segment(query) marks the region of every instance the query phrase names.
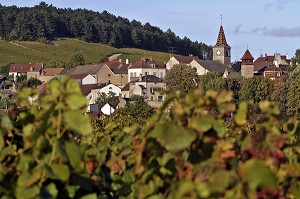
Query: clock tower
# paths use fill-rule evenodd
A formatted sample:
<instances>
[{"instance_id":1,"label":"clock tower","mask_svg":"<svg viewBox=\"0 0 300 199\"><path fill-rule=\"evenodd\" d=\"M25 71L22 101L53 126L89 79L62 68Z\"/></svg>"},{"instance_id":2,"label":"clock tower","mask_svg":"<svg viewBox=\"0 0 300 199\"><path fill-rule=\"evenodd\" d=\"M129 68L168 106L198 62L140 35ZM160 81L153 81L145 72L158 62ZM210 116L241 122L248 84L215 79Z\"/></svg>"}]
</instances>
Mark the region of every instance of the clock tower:
<instances>
[{"instance_id":1,"label":"clock tower","mask_svg":"<svg viewBox=\"0 0 300 199\"><path fill-rule=\"evenodd\" d=\"M223 64L229 66L231 65L231 48L227 43L224 31L222 26L221 24L218 37L216 45L213 48L213 59L214 61L218 61Z\"/></svg>"}]
</instances>

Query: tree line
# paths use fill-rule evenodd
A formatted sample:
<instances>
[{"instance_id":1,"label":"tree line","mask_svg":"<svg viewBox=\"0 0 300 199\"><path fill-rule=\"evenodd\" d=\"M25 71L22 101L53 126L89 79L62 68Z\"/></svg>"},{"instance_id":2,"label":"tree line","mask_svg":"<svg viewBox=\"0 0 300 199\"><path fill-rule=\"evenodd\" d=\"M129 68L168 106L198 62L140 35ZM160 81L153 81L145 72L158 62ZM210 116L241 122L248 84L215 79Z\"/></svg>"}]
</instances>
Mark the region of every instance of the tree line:
<instances>
[{"instance_id":1,"label":"tree line","mask_svg":"<svg viewBox=\"0 0 300 199\"><path fill-rule=\"evenodd\" d=\"M129 21L128 19L111 14L106 11L101 13L83 9L57 8L42 1L40 4L32 7L2 6L0 3L0 38L8 40L35 41L34 40L44 41L62 38L78 38L88 42L94 42L108 44L114 47L120 48L125 47L131 47L157 51L168 52L170 46L175 47L179 54L191 54L196 55L203 59L212 59L212 47L197 41L191 41L188 37L181 38L169 29L165 32L159 28L146 23L144 25L140 22L135 20Z\"/></svg>"},{"instance_id":2,"label":"tree line","mask_svg":"<svg viewBox=\"0 0 300 199\"><path fill-rule=\"evenodd\" d=\"M180 91L183 96L195 89L199 88L205 92L212 90L219 91L224 90L233 91L233 101L237 104L243 101L251 101L249 108L253 113L259 113L259 102L266 100L272 101L277 103L281 112L282 113L290 116L294 116L300 119L300 107L299 103L300 99L299 91L300 85L300 67L292 66L293 70L289 74L289 76L283 76L274 80L260 76L255 76L251 78L244 78L240 77L234 78L224 78L216 73L209 73L198 77L196 71L189 66L181 64L182 65L176 65L169 71L167 73L164 81L167 85L167 89L169 92ZM296 55L293 59L297 59Z\"/></svg>"}]
</instances>

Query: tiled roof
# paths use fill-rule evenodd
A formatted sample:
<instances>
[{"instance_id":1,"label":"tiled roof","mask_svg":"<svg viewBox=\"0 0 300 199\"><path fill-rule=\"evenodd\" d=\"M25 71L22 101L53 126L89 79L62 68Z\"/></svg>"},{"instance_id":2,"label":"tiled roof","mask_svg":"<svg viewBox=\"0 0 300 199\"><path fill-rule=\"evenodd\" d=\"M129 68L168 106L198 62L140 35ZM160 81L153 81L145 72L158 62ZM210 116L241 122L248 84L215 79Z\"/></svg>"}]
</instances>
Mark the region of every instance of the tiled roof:
<instances>
[{"instance_id":1,"label":"tiled roof","mask_svg":"<svg viewBox=\"0 0 300 199\"><path fill-rule=\"evenodd\" d=\"M80 66L76 67L69 70L64 73L64 74L68 75L73 74L71 75L76 74L95 74L99 72L105 65L101 63L99 64L88 65Z\"/></svg>"},{"instance_id":2,"label":"tiled roof","mask_svg":"<svg viewBox=\"0 0 300 199\"><path fill-rule=\"evenodd\" d=\"M174 58L180 63L186 64L190 64L193 60L199 60L199 57L197 56L185 56L177 55L173 55Z\"/></svg>"},{"instance_id":3,"label":"tiled roof","mask_svg":"<svg viewBox=\"0 0 300 199\"><path fill-rule=\"evenodd\" d=\"M43 75L46 76L53 76L60 75L63 71L64 70L66 69L64 68L45 68L43 71Z\"/></svg>"},{"instance_id":4,"label":"tiled roof","mask_svg":"<svg viewBox=\"0 0 300 199\"><path fill-rule=\"evenodd\" d=\"M103 83L99 84L92 84L80 85L80 88L84 96L86 96L91 93L92 90L96 89L100 89L108 85L107 83Z\"/></svg>"},{"instance_id":5,"label":"tiled roof","mask_svg":"<svg viewBox=\"0 0 300 199\"><path fill-rule=\"evenodd\" d=\"M142 77L142 81L140 82L155 82L156 83L163 82L163 80L153 75L147 75Z\"/></svg>"},{"instance_id":6,"label":"tiled roof","mask_svg":"<svg viewBox=\"0 0 300 199\"><path fill-rule=\"evenodd\" d=\"M154 68L150 65L155 65L155 68L164 68L164 65L154 62L152 59L146 58L141 58L141 59L132 65L128 67L128 69L135 68Z\"/></svg>"},{"instance_id":7,"label":"tiled roof","mask_svg":"<svg viewBox=\"0 0 300 199\"><path fill-rule=\"evenodd\" d=\"M43 66L43 63L39 63L35 64L11 64L9 70L10 74L12 72L24 73L32 71L37 71L37 72L41 70Z\"/></svg>"},{"instance_id":8,"label":"tiled roof","mask_svg":"<svg viewBox=\"0 0 300 199\"><path fill-rule=\"evenodd\" d=\"M265 62L254 62L254 71L260 71L269 66L269 63Z\"/></svg>"},{"instance_id":9,"label":"tiled roof","mask_svg":"<svg viewBox=\"0 0 300 199\"><path fill-rule=\"evenodd\" d=\"M254 59L249 50L247 49L244 54L242 58L241 58L243 66L244 65L253 65L253 61Z\"/></svg>"},{"instance_id":10,"label":"tiled roof","mask_svg":"<svg viewBox=\"0 0 300 199\"><path fill-rule=\"evenodd\" d=\"M224 73L227 68L228 73L234 72L233 69L225 65L220 63L221 62L210 60L202 60L198 59L200 60L195 60L196 62L206 69L211 72Z\"/></svg>"},{"instance_id":11,"label":"tiled roof","mask_svg":"<svg viewBox=\"0 0 300 199\"><path fill-rule=\"evenodd\" d=\"M107 65L111 70L114 74L128 74L128 67L132 64L129 64L123 63L117 60L112 60L114 61L105 62L101 63Z\"/></svg>"},{"instance_id":12,"label":"tiled roof","mask_svg":"<svg viewBox=\"0 0 300 199\"><path fill-rule=\"evenodd\" d=\"M228 46L225 35L222 25L221 24L218 37L217 41L216 46Z\"/></svg>"},{"instance_id":13,"label":"tiled roof","mask_svg":"<svg viewBox=\"0 0 300 199\"><path fill-rule=\"evenodd\" d=\"M87 74L76 74L72 75L69 75L69 77L73 79L76 79L79 80L77 79L81 80L85 78L85 77L89 75Z\"/></svg>"},{"instance_id":14,"label":"tiled roof","mask_svg":"<svg viewBox=\"0 0 300 199\"><path fill-rule=\"evenodd\" d=\"M128 83L120 90L123 91L129 91L129 83Z\"/></svg>"},{"instance_id":15,"label":"tiled roof","mask_svg":"<svg viewBox=\"0 0 300 199\"><path fill-rule=\"evenodd\" d=\"M249 50L247 49L244 54L242 58L240 59L243 60L253 60L254 58L251 54Z\"/></svg>"}]
</instances>

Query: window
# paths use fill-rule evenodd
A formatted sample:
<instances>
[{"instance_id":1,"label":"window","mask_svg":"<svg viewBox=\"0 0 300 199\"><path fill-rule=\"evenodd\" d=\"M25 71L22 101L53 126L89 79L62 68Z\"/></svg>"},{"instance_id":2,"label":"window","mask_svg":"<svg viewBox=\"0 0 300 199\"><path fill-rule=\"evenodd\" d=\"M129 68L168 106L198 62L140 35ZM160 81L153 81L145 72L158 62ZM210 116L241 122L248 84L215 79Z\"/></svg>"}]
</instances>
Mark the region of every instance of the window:
<instances>
[{"instance_id":1,"label":"window","mask_svg":"<svg viewBox=\"0 0 300 199\"><path fill-rule=\"evenodd\" d=\"M134 73L134 77L136 77L137 76L135 71Z\"/></svg>"},{"instance_id":2,"label":"window","mask_svg":"<svg viewBox=\"0 0 300 199\"><path fill-rule=\"evenodd\" d=\"M110 74L108 74L108 77L110 77Z\"/></svg>"},{"instance_id":3,"label":"window","mask_svg":"<svg viewBox=\"0 0 300 199\"><path fill-rule=\"evenodd\" d=\"M158 101L163 101L163 96L158 96Z\"/></svg>"},{"instance_id":4,"label":"window","mask_svg":"<svg viewBox=\"0 0 300 199\"><path fill-rule=\"evenodd\" d=\"M153 97L151 95L151 101L153 101Z\"/></svg>"},{"instance_id":5,"label":"window","mask_svg":"<svg viewBox=\"0 0 300 199\"><path fill-rule=\"evenodd\" d=\"M160 78L163 78L163 72L160 72Z\"/></svg>"},{"instance_id":6,"label":"window","mask_svg":"<svg viewBox=\"0 0 300 199\"><path fill-rule=\"evenodd\" d=\"M148 75L148 72L145 72L145 76Z\"/></svg>"},{"instance_id":7,"label":"window","mask_svg":"<svg viewBox=\"0 0 300 199\"><path fill-rule=\"evenodd\" d=\"M156 76L156 72L153 72L153 75Z\"/></svg>"},{"instance_id":8,"label":"window","mask_svg":"<svg viewBox=\"0 0 300 199\"><path fill-rule=\"evenodd\" d=\"M133 77L133 73L131 71L130 76L131 77Z\"/></svg>"},{"instance_id":9,"label":"window","mask_svg":"<svg viewBox=\"0 0 300 199\"><path fill-rule=\"evenodd\" d=\"M150 93L154 93L154 91L153 87L150 87Z\"/></svg>"}]
</instances>

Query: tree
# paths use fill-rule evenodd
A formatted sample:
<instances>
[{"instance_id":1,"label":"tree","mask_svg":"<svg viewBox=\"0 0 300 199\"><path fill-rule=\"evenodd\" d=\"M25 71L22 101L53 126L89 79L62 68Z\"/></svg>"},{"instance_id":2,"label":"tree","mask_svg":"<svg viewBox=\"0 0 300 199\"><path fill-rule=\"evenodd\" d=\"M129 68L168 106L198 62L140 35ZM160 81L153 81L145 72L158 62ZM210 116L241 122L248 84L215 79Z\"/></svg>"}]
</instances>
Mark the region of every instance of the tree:
<instances>
[{"instance_id":1,"label":"tree","mask_svg":"<svg viewBox=\"0 0 300 199\"><path fill-rule=\"evenodd\" d=\"M297 49L295 53L295 55L292 59L292 66L295 67L300 64L300 49Z\"/></svg>"},{"instance_id":2,"label":"tree","mask_svg":"<svg viewBox=\"0 0 300 199\"><path fill-rule=\"evenodd\" d=\"M270 87L270 100L276 102L277 102L281 112L284 113L286 113L286 99L287 95L286 82L287 79L285 77L281 77L283 78L276 79L271 82Z\"/></svg>"},{"instance_id":3,"label":"tree","mask_svg":"<svg viewBox=\"0 0 300 199\"><path fill-rule=\"evenodd\" d=\"M72 55L70 59L70 65L71 67L83 65L85 64L85 60L82 54L78 53L76 53Z\"/></svg>"},{"instance_id":4,"label":"tree","mask_svg":"<svg viewBox=\"0 0 300 199\"><path fill-rule=\"evenodd\" d=\"M255 76L251 78L246 78L242 80L239 95L239 101L248 101L250 100L254 102L254 106L253 109L256 113L258 110L258 104L260 101L267 100L269 97L269 93L270 79L260 76Z\"/></svg>"},{"instance_id":5,"label":"tree","mask_svg":"<svg viewBox=\"0 0 300 199\"><path fill-rule=\"evenodd\" d=\"M172 92L179 91L183 94L185 94L192 90L196 88L196 85L195 78L197 75L196 70L191 67L191 66L183 64L177 64L179 65L174 65L166 74L164 81L166 83L167 89L168 92Z\"/></svg>"},{"instance_id":6,"label":"tree","mask_svg":"<svg viewBox=\"0 0 300 199\"><path fill-rule=\"evenodd\" d=\"M23 89L21 88L27 87L36 88L37 86L42 84L42 82L38 79L32 77L29 79L24 81L21 86L20 88Z\"/></svg>"},{"instance_id":7,"label":"tree","mask_svg":"<svg viewBox=\"0 0 300 199\"><path fill-rule=\"evenodd\" d=\"M97 99L97 102L96 102L99 106L100 108L104 106L104 105L108 103L110 105L114 108L116 108L119 103L119 97L115 95L116 94L111 91L107 94L103 92L100 93Z\"/></svg>"},{"instance_id":8,"label":"tree","mask_svg":"<svg viewBox=\"0 0 300 199\"><path fill-rule=\"evenodd\" d=\"M213 90L217 91L224 90L228 90L227 81L226 81L227 79L220 77L217 73L211 72L208 73L199 77L199 88L203 89L204 91Z\"/></svg>"},{"instance_id":9,"label":"tree","mask_svg":"<svg viewBox=\"0 0 300 199\"><path fill-rule=\"evenodd\" d=\"M136 123L143 124L145 124L148 119L155 113L155 109L149 105L145 102L143 97L141 96L132 96L130 99L130 103L126 105L123 108L119 109L119 114L124 116L128 116L131 118L133 118Z\"/></svg>"},{"instance_id":10,"label":"tree","mask_svg":"<svg viewBox=\"0 0 300 199\"><path fill-rule=\"evenodd\" d=\"M288 88L287 97L287 101L286 106L288 116L289 115L294 116L298 118L300 118L300 102L299 104L300 98L300 77L294 79L291 83Z\"/></svg>"}]
</instances>

